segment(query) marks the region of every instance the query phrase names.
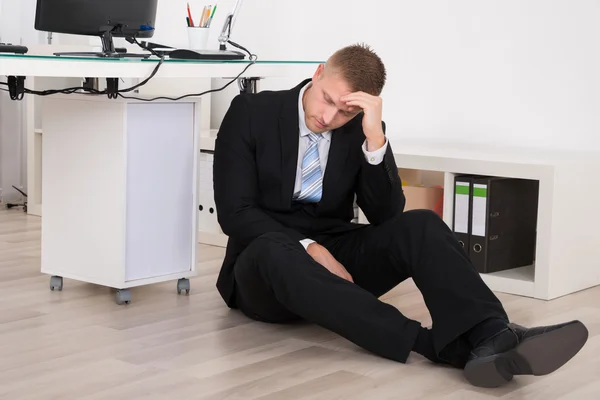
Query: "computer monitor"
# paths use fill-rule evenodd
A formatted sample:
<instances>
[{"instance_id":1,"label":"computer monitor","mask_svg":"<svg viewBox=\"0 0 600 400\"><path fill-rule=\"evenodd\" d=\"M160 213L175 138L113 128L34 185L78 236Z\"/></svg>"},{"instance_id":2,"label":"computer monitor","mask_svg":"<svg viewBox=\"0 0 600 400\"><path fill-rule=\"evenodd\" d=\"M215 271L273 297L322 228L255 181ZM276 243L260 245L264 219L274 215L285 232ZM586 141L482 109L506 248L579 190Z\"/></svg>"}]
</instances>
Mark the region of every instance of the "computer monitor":
<instances>
[{"instance_id":1,"label":"computer monitor","mask_svg":"<svg viewBox=\"0 0 600 400\"><path fill-rule=\"evenodd\" d=\"M104 57L117 57L132 56L132 54L117 53L114 46L113 37L138 38L151 38L154 34L158 0L37 0L35 20L35 29L41 31L78 35L99 36L102 41L102 53L55 53L59 55L94 55Z\"/></svg>"}]
</instances>

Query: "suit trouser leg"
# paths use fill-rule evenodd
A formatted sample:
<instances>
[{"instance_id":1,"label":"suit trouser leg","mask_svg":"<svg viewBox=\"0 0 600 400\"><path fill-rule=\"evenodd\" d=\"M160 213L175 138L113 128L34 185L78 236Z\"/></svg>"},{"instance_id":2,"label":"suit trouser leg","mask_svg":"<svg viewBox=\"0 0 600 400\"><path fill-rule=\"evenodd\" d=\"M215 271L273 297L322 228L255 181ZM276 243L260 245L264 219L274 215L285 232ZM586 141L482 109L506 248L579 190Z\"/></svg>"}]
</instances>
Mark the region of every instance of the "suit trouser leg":
<instances>
[{"instance_id":1,"label":"suit trouser leg","mask_svg":"<svg viewBox=\"0 0 600 400\"><path fill-rule=\"evenodd\" d=\"M300 243L280 233L268 233L254 240L239 256L234 269L237 303L240 310L251 318L266 322L286 322L298 317L317 324L338 334L365 349L386 358L402 362L407 361L421 324L405 317L394 307L381 301L370 292L333 274L312 259Z\"/></svg>"},{"instance_id":2,"label":"suit trouser leg","mask_svg":"<svg viewBox=\"0 0 600 400\"><path fill-rule=\"evenodd\" d=\"M432 318L432 331L435 347L440 358L455 365L463 365L470 350L462 335L477 324L489 318L509 320L500 302L483 281L449 228L437 214L427 210L418 210L407 212L378 226L373 225L336 237L327 238L321 242L348 271L352 276L355 283L376 296L380 296L397 285L399 276L411 277L421 292Z\"/></svg>"}]
</instances>

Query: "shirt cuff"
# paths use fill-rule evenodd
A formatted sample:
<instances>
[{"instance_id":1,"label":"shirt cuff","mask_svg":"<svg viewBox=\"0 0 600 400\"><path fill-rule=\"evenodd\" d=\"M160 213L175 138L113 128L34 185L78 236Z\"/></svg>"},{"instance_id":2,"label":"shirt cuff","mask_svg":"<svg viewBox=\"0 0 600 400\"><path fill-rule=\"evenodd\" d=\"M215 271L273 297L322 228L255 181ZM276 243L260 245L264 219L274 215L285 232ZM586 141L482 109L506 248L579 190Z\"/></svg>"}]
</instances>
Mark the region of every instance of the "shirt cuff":
<instances>
[{"instance_id":1,"label":"shirt cuff","mask_svg":"<svg viewBox=\"0 0 600 400\"><path fill-rule=\"evenodd\" d=\"M304 239L299 242L301 243L304 247L306 251L307 249L310 244L315 242L314 240L308 239Z\"/></svg>"},{"instance_id":2,"label":"shirt cuff","mask_svg":"<svg viewBox=\"0 0 600 400\"><path fill-rule=\"evenodd\" d=\"M368 162L373 165L377 165L381 163L385 156L388 145L388 139L386 136L385 140L385 144L379 149L371 152L367 151L366 145L368 144L366 140L363 142L362 149Z\"/></svg>"}]
</instances>

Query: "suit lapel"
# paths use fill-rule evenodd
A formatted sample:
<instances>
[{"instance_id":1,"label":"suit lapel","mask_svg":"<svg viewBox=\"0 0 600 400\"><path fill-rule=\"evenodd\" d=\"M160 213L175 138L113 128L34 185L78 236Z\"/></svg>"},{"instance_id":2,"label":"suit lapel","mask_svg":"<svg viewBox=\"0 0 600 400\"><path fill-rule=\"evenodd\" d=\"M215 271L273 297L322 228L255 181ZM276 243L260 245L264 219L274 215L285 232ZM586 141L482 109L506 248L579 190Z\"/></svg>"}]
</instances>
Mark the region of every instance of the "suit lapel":
<instances>
[{"instance_id":1,"label":"suit lapel","mask_svg":"<svg viewBox=\"0 0 600 400\"><path fill-rule=\"evenodd\" d=\"M332 131L330 148L328 158L327 165L323 179L323 192L320 207L326 207L331 194L335 192L336 184L343 173L346 161L349 154L351 141L349 137L345 137L344 127Z\"/></svg>"},{"instance_id":2,"label":"suit lapel","mask_svg":"<svg viewBox=\"0 0 600 400\"><path fill-rule=\"evenodd\" d=\"M281 145L281 187L282 205L286 208L290 208L295 184L298 158L299 138L300 134L299 130L298 97L301 89L308 81L308 79L296 87L286 92L284 96L279 122L279 126Z\"/></svg>"}]
</instances>

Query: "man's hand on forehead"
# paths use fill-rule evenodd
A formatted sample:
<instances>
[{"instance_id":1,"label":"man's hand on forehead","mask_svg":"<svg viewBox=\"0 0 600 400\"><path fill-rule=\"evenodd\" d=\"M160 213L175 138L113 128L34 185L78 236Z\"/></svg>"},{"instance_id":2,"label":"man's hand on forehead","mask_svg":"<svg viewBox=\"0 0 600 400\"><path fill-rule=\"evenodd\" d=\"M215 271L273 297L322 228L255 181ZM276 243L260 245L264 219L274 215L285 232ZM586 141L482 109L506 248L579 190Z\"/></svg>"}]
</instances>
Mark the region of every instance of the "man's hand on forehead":
<instances>
[{"instance_id":1,"label":"man's hand on forehead","mask_svg":"<svg viewBox=\"0 0 600 400\"><path fill-rule=\"evenodd\" d=\"M362 121L364 133L367 139L367 147L369 151L373 151L382 147L385 143L385 137L382 125L382 101L381 97L371 95L362 91L358 91L341 97L340 101L341 101L347 106L355 109L358 107L365 113Z\"/></svg>"}]
</instances>

